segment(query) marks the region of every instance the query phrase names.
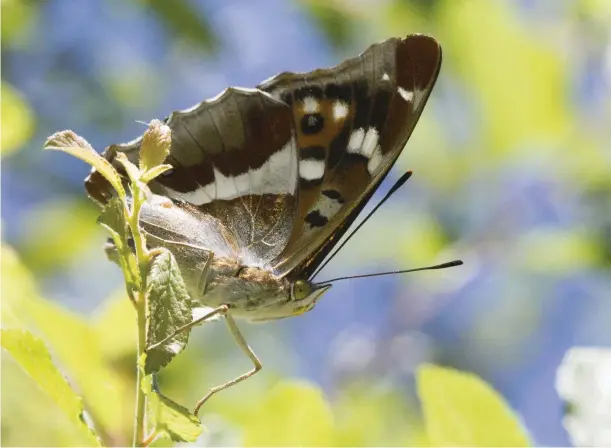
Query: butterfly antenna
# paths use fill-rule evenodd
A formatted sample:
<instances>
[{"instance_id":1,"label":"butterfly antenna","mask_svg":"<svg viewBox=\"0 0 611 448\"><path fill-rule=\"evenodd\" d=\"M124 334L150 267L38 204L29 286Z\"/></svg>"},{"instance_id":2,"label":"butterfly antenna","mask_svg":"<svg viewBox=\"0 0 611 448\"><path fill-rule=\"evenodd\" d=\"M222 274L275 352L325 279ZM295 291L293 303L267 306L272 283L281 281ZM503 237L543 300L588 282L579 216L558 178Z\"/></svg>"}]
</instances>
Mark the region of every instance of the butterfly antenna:
<instances>
[{"instance_id":1,"label":"butterfly antenna","mask_svg":"<svg viewBox=\"0 0 611 448\"><path fill-rule=\"evenodd\" d=\"M311 278L314 279L322 270L339 252L344 246L356 233L371 217L413 174L412 171L407 171L397 180L384 197L358 225L331 254L315 272Z\"/></svg>"},{"instance_id":2,"label":"butterfly antenna","mask_svg":"<svg viewBox=\"0 0 611 448\"><path fill-rule=\"evenodd\" d=\"M362 278L379 276L400 274L428 270L436 270L449 268L462 265L464 263L460 260L456 260L444 263L437 265L424 267L413 269L391 271L379 273L358 275L352 276L341 277L328 280L317 284L319 286L325 286L341 280Z\"/></svg>"}]
</instances>

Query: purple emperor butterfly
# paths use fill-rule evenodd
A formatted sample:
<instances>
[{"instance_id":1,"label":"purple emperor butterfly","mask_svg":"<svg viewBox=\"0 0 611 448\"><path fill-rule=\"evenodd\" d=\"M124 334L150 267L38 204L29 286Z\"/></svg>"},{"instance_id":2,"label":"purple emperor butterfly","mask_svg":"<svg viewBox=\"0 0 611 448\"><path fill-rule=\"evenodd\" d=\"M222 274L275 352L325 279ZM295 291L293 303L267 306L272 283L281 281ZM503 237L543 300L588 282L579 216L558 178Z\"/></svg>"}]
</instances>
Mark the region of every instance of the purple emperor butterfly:
<instances>
[{"instance_id":1,"label":"purple emperor butterfly","mask_svg":"<svg viewBox=\"0 0 611 448\"><path fill-rule=\"evenodd\" d=\"M174 112L166 121L172 132L171 152L166 161L174 168L149 185L154 194L172 199L169 206L148 204L142 211L141 221L149 246L164 246L173 251L193 300L214 310L193 324L222 314L239 345L255 365L251 371L210 391L197 405L195 412L214 393L249 377L261 368L261 364L240 333L233 318L238 317L259 321L294 316L310 310L330 287L329 283L313 283L312 276L358 215L392 167L414 129L436 80L441 65L441 48L433 38L422 35L410 35L403 39L393 38L370 47L363 53L332 68L303 73L282 73L262 83L255 89L228 88L219 95L184 111ZM113 195L110 185L94 170L85 182L89 196L104 204ZM124 152L132 162L137 162L141 138L126 144L109 146L103 155L112 162L118 152Z\"/></svg>"}]
</instances>

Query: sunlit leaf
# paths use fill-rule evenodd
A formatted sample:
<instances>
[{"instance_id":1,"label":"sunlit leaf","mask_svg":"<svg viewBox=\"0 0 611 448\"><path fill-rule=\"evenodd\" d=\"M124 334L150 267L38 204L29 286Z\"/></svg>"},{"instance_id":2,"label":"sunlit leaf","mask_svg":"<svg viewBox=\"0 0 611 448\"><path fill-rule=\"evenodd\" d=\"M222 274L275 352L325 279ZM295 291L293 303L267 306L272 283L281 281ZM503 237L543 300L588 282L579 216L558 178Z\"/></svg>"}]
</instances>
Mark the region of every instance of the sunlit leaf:
<instances>
[{"instance_id":1,"label":"sunlit leaf","mask_svg":"<svg viewBox=\"0 0 611 448\"><path fill-rule=\"evenodd\" d=\"M25 262L36 273L47 271L59 270L68 266L91 249L91 241L101 236L103 231L94 223L99 210L89 203L68 198L59 197L28 209L24 216L24 223L18 245L20 253Z\"/></svg>"},{"instance_id":2,"label":"sunlit leaf","mask_svg":"<svg viewBox=\"0 0 611 448\"><path fill-rule=\"evenodd\" d=\"M47 149L65 152L84 161L93 167L110 183L121 198L125 198L125 191L121 182L121 178L110 162L97 153L86 140L70 130L66 130L57 132L50 136L45 143L44 148Z\"/></svg>"},{"instance_id":3,"label":"sunlit leaf","mask_svg":"<svg viewBox=\"0 0 611 448\"><path fill-rule=\"evenodd\" d=\"M92 322L93 329L98 335L100 342L100 347L105 357L112 360L121 359L127 356L132 364L136 358L137 329L136 320L136 314L133 306L123 289L104 301L95 312Z\"/></svg>"},{"instance_id":4,"label":"sunlit leaf","mask_svg":"<svg viewBox=\"0 0 611 448\"><path fill-rule=\"evenodd\" d=\"M445 0L440 2L438 19L439 37L443 44L448 66L455 68L478 103L476 107L481 109L477 119L489 154L505 156L511 151L523 150L525 155L530 155L531 144L553 143L566 136L571 127L567 93L567 67L563 65L562 54L527 29L516 13L517 8L513 3L482 0L461 1Z\"/></svg>"},{"instance_id":5,"label":"sunlit leaf","mask_svg":"<svg viewBox=\"0 0 611 448\"><path fill-rule=\"evenodd\" d=\"M143 173L163 163L170 151L171 141L171 130L169 126L159 120L155 119L149 123L148 128L143 136L140 151L139 168Z\"/></svg>"},{"instance_id":6,"label":"sunlit leaf","mask_svg":"<svg viewBox=\"0 0 611 448\"><path fill-rule=\"evenodd\" d=\"M192 314L190 304L190 298L175 259L170 251L164 250L154 258L151 266L147 283L147 287L149 324L147 338L147 345L151 346L164 340L173 334L180 328L192 322ZM162 345L147 352L146 367L146 372L151 373L157 371L171 361L171 359L183 350L187 344L190 330L180 333Z\"/></svg>"},{"instance_id":7,"label":"sunlit leaf","mask_svg":"<svg viewBox=\"0 0 611 448\"><path fill-rule=\"evenodd\" d=\"M165 172L168 171L173 168L172 165L166 164L162 164L164 165L159 165L147 171L143 174L141 178L142 182L147 183Z\"/></svg>"},{"instance_id":8,"label":"sunlit leaf","mask_svg":"<svg viewBox=\"0 0 611 448\"><path fill-rule=\"evenodd\" d=\"M309 0L301 0L304 7L327 38L330 43L335 47L340 48L347 45L353 32L353 21L348 11L340 9L340 6L331 1Z\"/></svg>"},{"instance_id":9,"label":"sunlit leaf","mask_svg":"<svg viewBox=\"0 0 611 448\"><path fill-rule=\"evenodd\" d=\"M197 8L191 3L184 0L174 0L170 2L163 0L142 0L143 3L155 14L162 25L179 38L207 51L213 50L218 46L218 41L203 11Z\"/></svg>"},{"instance_id":10,"label":"sunlit leaf","mask_svg":"<svg viewBox=\"0 0 611 448\"><path fill-rule=\"evenodd\" d=\"M180 442L194 442L202 432L203 428L200 423L198 418L187 409L179 405L163 395L154 392L149 395L149 405L154 425L158 432L166 433L173 441Z\"/></svg>"},{"instance_id":11,"label":"sunlit leaf","mask_svg":"<svg viewBox=\"0 0 611 448\"><path fill-rule=\"evenodd\" d=\"M520 247L516 251L522 257L521 264L536 271L559 272L571 272L594 265L602 259L601 248L594 236L590 232L574 230L570 231L553 228L546 228L542 226L537 229L523 235L517 243Z\"/></svg>"},{"instance_id":12,"label":"sunlit leaf","mask_svg":"<svg viewBox=\"0 0 611 448\"><path fill-rule=\"evenodd\" d=\"M405 397L398 395L396 391L378 387L364 382L358 382L334 397L335 433L335 445L343 446L422 446L422 424L415 412L411 412L407 406Z\"/></svg>"},{"instance_id":13,"label":"sunlit leaf","mask_svg":"<svg viewBox=\"0 0 611 448\"><path fill-rule=\"evenodd\" d=\"M70 420L74 424L78 426L89 435L90 444L99 446L99 442L92 431L88 428L83 419L83 405L81 399L71 388L54 364L48 351L43 342L27 330L3 329L1 333L1 344L45 393L51 397L58 407Z\"/></svg>"},{"instance_id":14,"label":"sunlit leaf","mask_svg":"<svg viewBox=\"0 0 611 448\"><path fill-rule=\"evenodd\" d=\"M138 182L140 177L140 169L133 163L129 160L125 154L120 152L116 154L115 160L123 166L129 178L133 182Z\"/></svg>"},{"instance_id":15,"label":"sunlit leaf","mask_svg":"<svg viewBox=\"0 0 611 448\"><path fill-rule=\"evenodd\" d=\"M89 446L94 445L91 432L61 412L52 398L38 386L36 380L27 373L8 352L0 350L2 381L1 380L2 446L26 447L50 446L48 447Z\"/></svg>"},{"instance_id":16,"label":"sunlit leaf","mask_svg":"<svg viewBox=\"0 0 611 448\"><path fill-rule=\"evenodd\" d=\"M34 118L30 107L24 98L10 85L2 80L0 94L2 98L1 105L1 138L0 145L2 157L21 147L28 141L32 134L34 127ZM5 21L3 16L2 22L4 26Z\"/></svg>"},{"instance_id":17,"label":"sunlit leaf","mask_svg":"<svg viewBox=\"0 0 611 448\"><path fill-rule=\"evenodd\" d=\"M332 446L334 442L333 419L331 410L321 390L308 383L283 381L277 384L268 394L258 407L250 422L245 423L242 429L244 437L244 446Z\"/></svg>"},{"instance_id":18,"label":"sunlit leaf","mask_svg":"<svg viewBox=\"0 0 611 448\"><path fill-rule=\"evenodd\" d=\"M107 364L103 356L97 334L85 319L39 296L33 277L20 262L14 250L3 244L0 259L2 271L2 314L8 308L29 328L41 335L87 404L88 410L107 432L119 435L131 428L132 406L132 386Z\"/></svg>"},{"instance_id":19,"label":"sunlit leaf","mask_svg":"<svg viewBox=\"0 0 611 448\"><path fill-rule=\"evenodd\" d=\"M490 386L473 374L426 364L418 370L417 377L418 394L421 401L428 440L432 446L530 446L529 438L518 419L502 397Z\"/></svg>"}]
</instances>

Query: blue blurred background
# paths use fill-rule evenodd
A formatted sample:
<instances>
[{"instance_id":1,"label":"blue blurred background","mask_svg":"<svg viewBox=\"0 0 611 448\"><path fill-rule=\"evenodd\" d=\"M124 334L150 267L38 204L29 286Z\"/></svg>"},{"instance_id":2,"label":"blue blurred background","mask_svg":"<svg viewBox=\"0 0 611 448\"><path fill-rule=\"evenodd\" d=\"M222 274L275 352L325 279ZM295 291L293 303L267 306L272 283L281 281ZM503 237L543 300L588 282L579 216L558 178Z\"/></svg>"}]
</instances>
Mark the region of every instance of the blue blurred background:
<instances>
[{"instance_id":1,"label":"blue blurred background","mask_svg":"<svg viewBox=\"0 0 611 448\"><path fill-rule=\"evenodd\" d=\"M82 184L89 167L74 158L41 150L47 135L68 128L85 137L99 152L109 144L131 140L145 131L142 123L190 106L231 86L251 87L280 71L305 71L334 64L365 49L372 42L416 32L435 35L445 51L440 77L421 119L397 165L375 198L379 199L401 173L412 168L414 176L325 269L324 278L412 267L460 258L466 265L451 270L339 282L311 312L298 318L261 325L240 324L266 368L252 380L227 393L227 400L255 402L277 378L294 377L317 383L333 406L362 398L374 393L383 419L377 437L347 440L347 444L408 444L396 430L418 419L413 387L413 369L427 361L475 372L493 385L519 414L538 445L568 445L561 422L562 405L554 389L555 372L566 350L575 344L611 346L611 147L611 2L600 0L258 0L254 1L124 0L2 0L2 241L31 273L42 296L84 316L111 340L101 343L111 365L130 379L134 351L131 317L118 268L107 261L101 248L106 235L95 223L98 210L87 200ZM211 324L192 333L192 344L160 378L164 392L190 405L211 386L250 367L222 325ZM206 421L214 444L239 444L239 417L220 395L212 400ZM2 420L4 429L18 423L19 403L9 398L16 416ZM25 443L15 432L11 444Z\"/></svg>"}]
</instances>

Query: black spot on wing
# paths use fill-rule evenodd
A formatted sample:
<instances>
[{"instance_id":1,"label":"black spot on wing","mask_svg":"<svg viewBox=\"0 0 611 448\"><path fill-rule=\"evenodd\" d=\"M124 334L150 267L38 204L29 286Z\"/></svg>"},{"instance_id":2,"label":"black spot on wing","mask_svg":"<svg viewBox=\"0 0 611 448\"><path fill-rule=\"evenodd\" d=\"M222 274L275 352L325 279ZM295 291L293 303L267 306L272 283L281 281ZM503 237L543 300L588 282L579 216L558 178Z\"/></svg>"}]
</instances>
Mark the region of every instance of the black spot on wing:
<instances>
[{"instance_id":1,"label":"black spot on wing","mask_svg":"<svg viewBox=\"0 0 611 448\"><path fill-rule=\"evenodd\" d=\"M327 197L341 204L345 202L339 191L331 189L327 189L322 191L322 194Z\"/></svg>"},{"instance_id":2,"label":"black spot on wing","mask_svg":"<svg viewBox=\"0 0 611 448\"><path fill-rule=\"evenodd\" d=\"M314 113L312 114L307 114L303 116L300 122L300 127L303 134L310 135L316 134L320 132L324 127L324 119L322 115L318 113Z\"/></svg>"},{"instance_id":3,"label":"black spot on wing","mask_svg":"<svg viewBox=\"0 0 611 448\"><path fill-rule=\"evenodd\" d=\"M319 228L325 226L328 222L328 218L322 215L319 210L312 210L305 218L305 222L310 224L311 228Z\"/></svg>"}]
</instances>

